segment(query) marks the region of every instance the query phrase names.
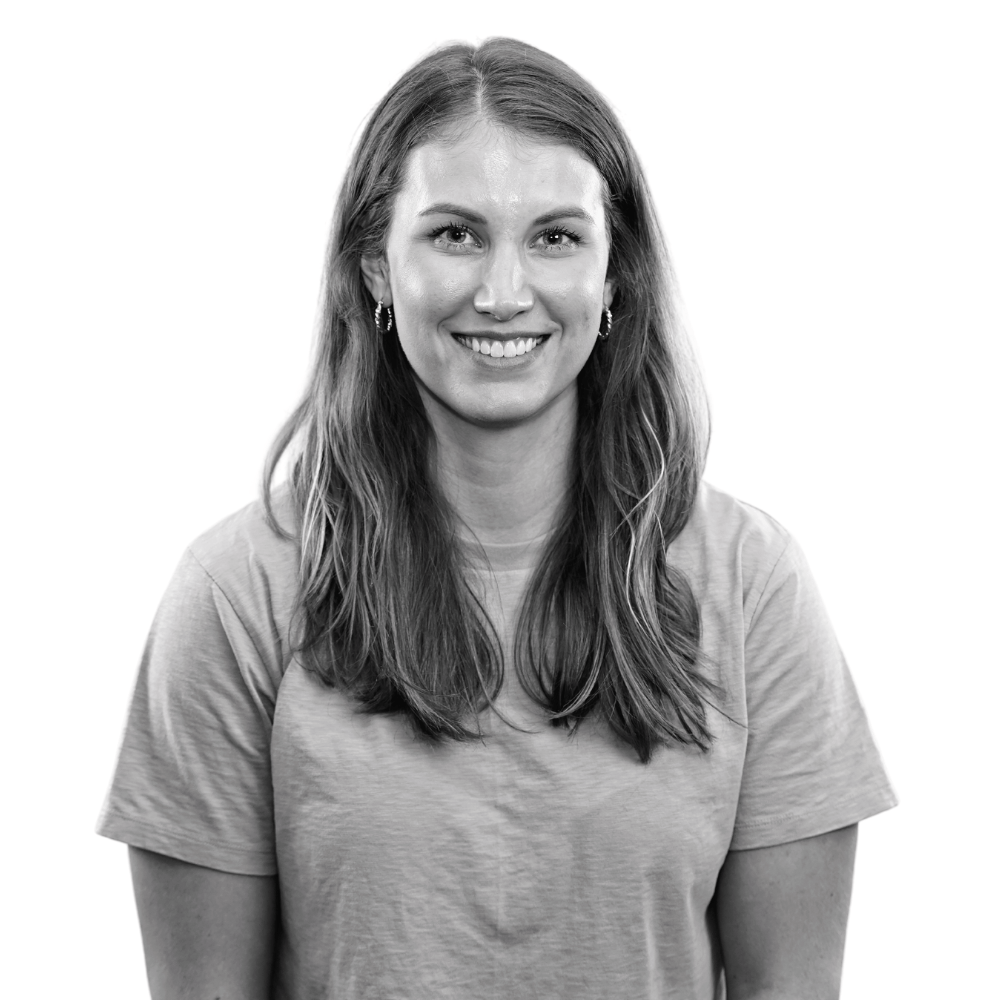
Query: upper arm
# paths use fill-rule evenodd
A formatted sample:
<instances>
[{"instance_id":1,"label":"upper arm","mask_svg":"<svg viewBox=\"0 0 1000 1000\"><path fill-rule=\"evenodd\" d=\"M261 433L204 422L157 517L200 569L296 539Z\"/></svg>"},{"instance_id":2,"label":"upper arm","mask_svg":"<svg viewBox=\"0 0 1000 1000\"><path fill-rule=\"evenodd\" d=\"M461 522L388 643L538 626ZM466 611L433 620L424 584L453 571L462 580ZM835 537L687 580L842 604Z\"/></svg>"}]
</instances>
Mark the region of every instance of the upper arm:
<instances>
[{"instance_id":1,"label":"upper arm","mask_svg":"<svg viewBox=\"0 0 1000 1000\"><path fill-rule=\"evenodd\" d=\"M795 998L799 1000L834 1000L838 998L858 827L854 825L833 832L771 847L730 852L720 872L716 893L717 916L729 1000L756 998Z\"/></svg>"},{"instance_id":2,"label":"upper arm","mask_svg":"<svg viewBox=\"0 0 1000 1000\"><path fill-rule=\"evenodd\" d=\"M748 598L749 621L744 643L745 717L748 735L731 847L742 850L795 841L852 824L896 804L855 686L813 578L800 548L791 540L761 586L759 599ZM762 577L766 560L753 572Z\"/></svg>"},{"instance_id":3,"label":"upper arm","mask_svg":"<svg viewBox=\"0 0 1000 1000\"><path fill-rule=\"evenodd\" d=\"M142 656L114 774L97 832L132 845L211 869L263 876L276 874L271 766L271 734L274 704L280 682L268 666L277 654L274 648L261 652L262 642L256 635L268 626L266 620L249 630L245 595L235 603L189 550L181 561L161 601Z\"/></svg>"},{"instance_id":4,"label":"upper arm","mask_svg":"<svg viewBox=\"0 0 1000 1000\"><path fill-rule=\"evenodd\" d=\"M130 846L129 855L152 1000L268 1000L279 906L276 876L237 875L195 865Z\"/></svg>"}]
</instances>

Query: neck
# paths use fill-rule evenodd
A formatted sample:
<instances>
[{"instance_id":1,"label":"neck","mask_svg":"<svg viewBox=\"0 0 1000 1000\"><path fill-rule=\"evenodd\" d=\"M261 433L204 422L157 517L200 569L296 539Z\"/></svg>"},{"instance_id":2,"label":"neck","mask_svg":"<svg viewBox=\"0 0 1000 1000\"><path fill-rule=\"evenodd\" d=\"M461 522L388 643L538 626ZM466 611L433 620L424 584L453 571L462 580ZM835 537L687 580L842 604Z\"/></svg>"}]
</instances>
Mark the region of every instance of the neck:
<instances>
[{"instance_id":1,"label":"neck","mask_svg":"<svg viewBox=\"0 0 1000 1000\"><path fill-rule=\"evenodd\" d=\"M431 459L442 491L464 525L484 544L506 544L528 541L552 529L569 485L577 412L576 392L564 394L555 404L526 422L499 427L483 427L465 422L424 394L425 407L435 435Z\"/></svg>"}]
</instances>

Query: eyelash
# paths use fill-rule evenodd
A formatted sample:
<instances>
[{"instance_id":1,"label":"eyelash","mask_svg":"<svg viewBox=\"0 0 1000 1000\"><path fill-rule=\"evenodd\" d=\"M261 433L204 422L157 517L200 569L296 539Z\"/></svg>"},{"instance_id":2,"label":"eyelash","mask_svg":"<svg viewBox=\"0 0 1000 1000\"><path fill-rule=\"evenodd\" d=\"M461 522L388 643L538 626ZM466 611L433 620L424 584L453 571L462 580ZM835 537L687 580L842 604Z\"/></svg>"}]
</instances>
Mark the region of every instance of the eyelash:
<instances>
[{"instance_id":1,"label":"eyelash","mask_svg":"<svg viewBox=\"0 0 1000 1000\"><path fill-rule=\"evenodd\" d=\"M555 226L542 231L540 238L551 234L564 235L574 242L579 243L583 242L580 235L564 227L559 226Z\"/></svg>"},{"instance_id":2,"label":"eyelash","mask_svg":"<svg viewBox=\"0 0 1000 1000\"><path fill-rule=\"evenodd\" d=\"M432 231L430 237L435 240L448 231L457 231L470 234L475 240L475 235L467 225L458 223L450 223L439 227ZM552 234L563 235L578 244L583 242L580 235L564 227L554 226L544 230L537 236L536 240Z\"/></svg>"}]
</instances>

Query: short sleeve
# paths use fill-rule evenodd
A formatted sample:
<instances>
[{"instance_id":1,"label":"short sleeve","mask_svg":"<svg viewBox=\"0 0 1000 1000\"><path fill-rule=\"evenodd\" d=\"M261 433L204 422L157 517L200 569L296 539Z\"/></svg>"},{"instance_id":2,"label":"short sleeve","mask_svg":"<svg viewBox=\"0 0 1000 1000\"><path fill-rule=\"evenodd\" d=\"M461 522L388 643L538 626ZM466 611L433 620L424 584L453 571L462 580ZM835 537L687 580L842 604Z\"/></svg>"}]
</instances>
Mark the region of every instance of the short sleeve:
<instances>
[{"instance_id":1,"label":"short sleeve","mask_svg":"<svg viewBox=\"0 0 1000 1000\"><path fill-rule=\"evenodd\" d=\"M758 848L819 835L857 822L897 804L886 775L853 681L800 548L790 540L762 589L750 618L745 641L745 666L748 737L732 849Z\"/></svg>"},{"instance_id":2,"label":"short sleeve","mask_svg":"<svg viewBox=\"0 0 1000 1000\"><path fill-rule=\"evenodd\" d=\"M238 874L269 875L276 873L270 755L270 731L276 692L251 636L227 598L189 549L181 561L158 608L141 660L114 776L98 824L98 834L192 863Z\"/></svg>"}]
</instances>

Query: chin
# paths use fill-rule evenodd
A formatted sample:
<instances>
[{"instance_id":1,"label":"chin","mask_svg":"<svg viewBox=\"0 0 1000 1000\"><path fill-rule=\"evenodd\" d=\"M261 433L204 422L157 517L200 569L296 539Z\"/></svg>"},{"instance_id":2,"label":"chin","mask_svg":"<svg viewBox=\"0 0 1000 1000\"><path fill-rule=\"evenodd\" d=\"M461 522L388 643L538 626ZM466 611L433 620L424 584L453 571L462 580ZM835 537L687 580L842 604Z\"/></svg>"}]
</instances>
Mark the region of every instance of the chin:
<instances>
[{"instance_id":1,"label":"chin","mask_svg":"<svg viewBox=\"0 0 1000 1000\"><path fill-rule=\"evenodd\" d=\"M503 429L527 422L537 415L539 411L537 407L512 406L508 404L491 407L478 407L474 410L458 414L468 422L483 428Z\"/></svg>"}]
</instances>

